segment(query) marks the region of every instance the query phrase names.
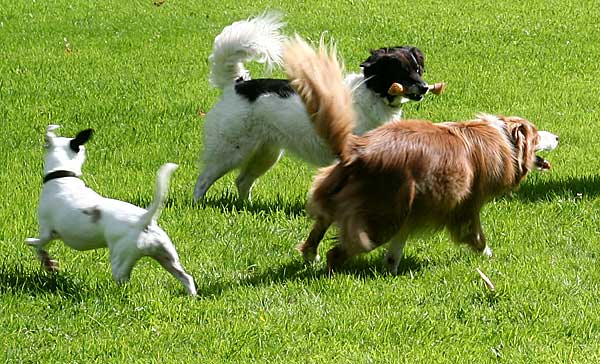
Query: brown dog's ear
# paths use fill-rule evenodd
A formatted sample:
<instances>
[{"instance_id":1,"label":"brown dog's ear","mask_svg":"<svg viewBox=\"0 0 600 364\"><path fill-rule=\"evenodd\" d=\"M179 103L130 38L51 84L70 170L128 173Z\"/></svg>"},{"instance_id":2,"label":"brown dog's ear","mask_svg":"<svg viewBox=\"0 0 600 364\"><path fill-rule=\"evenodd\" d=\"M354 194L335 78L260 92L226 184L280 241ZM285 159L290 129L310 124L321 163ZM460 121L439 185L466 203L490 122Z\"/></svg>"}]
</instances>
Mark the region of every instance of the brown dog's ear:
<instances>
[{"instance_id":1,"label":"brown dog's ear","mask_svg":"<svg viewBox=\"0 0 600 364\"><path fill-rule=\"evenodd\" d=\"M513 140L515 151L515 161L517 165L516 178L517 185L526 176L529 171L530 165L530 160L532 160L532 149L530 145L530 137L529 135L530 131L528 127L521 123L515 123L511 135Z\"/></svg>"}]
</instances>

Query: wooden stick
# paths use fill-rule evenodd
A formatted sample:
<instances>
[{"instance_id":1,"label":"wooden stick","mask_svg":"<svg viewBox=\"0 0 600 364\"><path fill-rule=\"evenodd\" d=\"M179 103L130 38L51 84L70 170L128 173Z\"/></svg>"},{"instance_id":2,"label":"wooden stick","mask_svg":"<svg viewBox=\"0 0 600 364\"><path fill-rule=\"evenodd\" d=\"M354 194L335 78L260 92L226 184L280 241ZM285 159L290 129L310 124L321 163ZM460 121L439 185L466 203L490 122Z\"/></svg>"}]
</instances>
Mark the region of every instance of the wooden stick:
<instances>
[{"instance_id":1,"label":"wooden stick","mask_svg":"<svg viewBox=\"0 0 600 364\"><path fill-rule=\"evenodd\" d=\"M495 291L495 287L494 285L488 277L478 268L476 268L476 272L477 271L487 287L491 292Z\"/></svg>"},{"instance_id":2,"label":"wooden stick","mask_svg":"<svg viewBox=\"0 0 600 364\"><path fill-rule=\"evenodd\" d=\"M400 95L404 95L405 91L404 87L399 83L393 83L388 90L388 94L394 96ZM438 95L445 91L446 83L440 82L441 83L436 83L432 85L427 86L430 92L434 94L434 95Z\"/></svg>"},{"instance_id":3,"label":"wooden stick","mask_svg":"<svg viewBox=\"0 0 600 364\"><path fill-rule=\"evenodd\" d=\"M445 91L446 83L442 82L440 82L432 85L428 85L429 90L435 95L438 95Z\"/></svg>"}]
</instances>

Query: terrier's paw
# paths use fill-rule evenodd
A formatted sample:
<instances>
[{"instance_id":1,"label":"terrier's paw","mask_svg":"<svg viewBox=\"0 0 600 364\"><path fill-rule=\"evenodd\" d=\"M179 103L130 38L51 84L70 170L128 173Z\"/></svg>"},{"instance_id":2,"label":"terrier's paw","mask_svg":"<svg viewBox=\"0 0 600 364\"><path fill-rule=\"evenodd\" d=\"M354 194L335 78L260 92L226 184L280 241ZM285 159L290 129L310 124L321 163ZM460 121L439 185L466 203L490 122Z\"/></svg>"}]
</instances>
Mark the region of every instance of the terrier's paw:
<instances>
[{"instance_id":1,"label":"terrier's paw","mask_svg":"<svg viewBox=\"0 0 600 364\"><path fill-rule=\"evenodd\" d=\"M57 261L53 259L47 259L42 263L43 267L46 271L51 273L55 273L59 271L59 268L58 261Z\"/></svg>"}]
</instances>

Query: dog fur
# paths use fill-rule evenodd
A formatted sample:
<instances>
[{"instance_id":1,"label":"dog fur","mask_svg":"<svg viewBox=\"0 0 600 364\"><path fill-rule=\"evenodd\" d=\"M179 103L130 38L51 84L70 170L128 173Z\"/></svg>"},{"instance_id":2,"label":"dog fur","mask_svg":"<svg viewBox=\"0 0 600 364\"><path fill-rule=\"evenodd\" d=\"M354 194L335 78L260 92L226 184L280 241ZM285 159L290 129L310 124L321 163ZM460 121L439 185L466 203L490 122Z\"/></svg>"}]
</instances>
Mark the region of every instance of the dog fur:
<instances>
[{"instance_id":1,"label":"dog fur","mask_svg":"<svg viewBox=\"0 0 600 364\"><path fill-rule=\"evenodd\" d=\"M390 241L385 261L390 271L396 273L406 240L412 233L425 227L441 228L445 227L455 242L467 244L484 255L491 256L493 251L487 246L480 220L480 212L484 204L493 197L516 188L536 163L536 150L555 148L559 139L551 133L540 134L533 124L521 117L507 117L482 114L476 119L468 122L448 122L436 124L420 120L406 120L387 123L361 136L353 134L353 125L357 117L352 108L352 98L350 90L340 82L342 76L335 52L328 52L322 44L318 53L299 38L290 44L284 54L286 73L305 104L318 132L338 157L339 162L322 169L315 179L310 192L308 208L316 220L308 238L299 248L306 261L318 259L317 247L329 226L333 223L337 225L340 235L338 244L327 253L327 263L330 270L337 268L350 257L365 252Z\"/></svg>"},{"instance_id":2,"label":"dog fur","mask_svg":"<svg viewBox=\"0 0 600 364\"><path fill-rule=\"evenodd\" d=\"M157 224L168 190L169 180L177 165L169 162L160 168L157 177L154 199L148 210L117 200L102 197L84 184L80 178L85 157L85 145L93 133L92 128L82 131L74 138L57 137L52 131L59 127L51 124L46 133L44 172L45 178L38 209L39 237L25 239L35 250L45 270L54 271L58 269L57 262L53 260L45 249L46 245L55 239L59 239L72 248L78 250L87 250L108 247L113 277L119 284L128 281L132 270L137 261L144 256L152 257L185 286L188 294L195 295L196 289L193 278L185 272L180 263L175 247L166 233Z\"/></svg>"},{"instance_id":3,"label":"dog fur","mask_svg":"<svg viewBox=\"0 0 600 364\"><path fill-rule=\"evenodd\" d=\"M261 16L248 20L236 22L226 28L216 37L209 61L211 68L209 79L212 85L222 90L222 99L207 113L204 125L203 168L197 179L194 191L194 201L202 200L212 184L234 168L240 170L236 183L240 198L249 199L254 182L277 162L285 149L313 165L323 166L333 162L335 156L320 137L315 133L303 104L287 80L267 79L251 79L242 62L255 60L266 63L270 68L281 63L281 53L285 38L280 31L283 24L278 14L266 13ZM423 80L424 57L421 51L412 46L375 49L362 65L363 74L349 74L341 81L352 90L352 106L356 111L357 115L354 133L361 134L378 126L387 121L401 118L401 104L410 100L419 101L428 90L427 85ZM407 91L404 96L388 95L388 89L394 82L401 83Z\"/></svg>"}]
</instances>

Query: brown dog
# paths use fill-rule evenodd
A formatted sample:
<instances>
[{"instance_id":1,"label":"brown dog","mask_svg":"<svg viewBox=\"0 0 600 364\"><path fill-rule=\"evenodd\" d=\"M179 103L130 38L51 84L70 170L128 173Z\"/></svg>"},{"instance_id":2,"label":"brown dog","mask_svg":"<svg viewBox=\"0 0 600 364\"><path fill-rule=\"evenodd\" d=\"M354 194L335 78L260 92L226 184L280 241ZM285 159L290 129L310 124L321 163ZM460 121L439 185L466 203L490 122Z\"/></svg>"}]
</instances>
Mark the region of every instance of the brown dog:
<instances>
[{"instance_id":1,"label":"brown dog","mask_svg":"<svg viewBox=\"0 0 600 364\"><path fill-rule=\"evenodd\" d=\"M306 106L318 132L338 156L338 163L322 169L314 181L310 194L308 210L317 219L308 238L299 248L307 262L318 259L317 248L329 226L335 222L340 232L339 243L327 253L327 263L331 271L350 257L365 252L390 241L386 262L391 272L396 273L406 240L413 231L427 227L446 228L455 242L467 244L480 253L491 257L492 253L486 242L480 222L480 211L485 202L497 195L516 188L532 167L540 163L535 155L535 151L557 143L557 137L550 133L539 134L535 126L523 118L481 115L475 120L464 122L450 122L434 124L427 121L407 120L388 123L361 136L352 135L354 119L351 92L342 82L342 74L334 50L328 53L322 43L318 53L298 37L287 48L284 57L287 74Z\"/></svg>"}]
</instances>

